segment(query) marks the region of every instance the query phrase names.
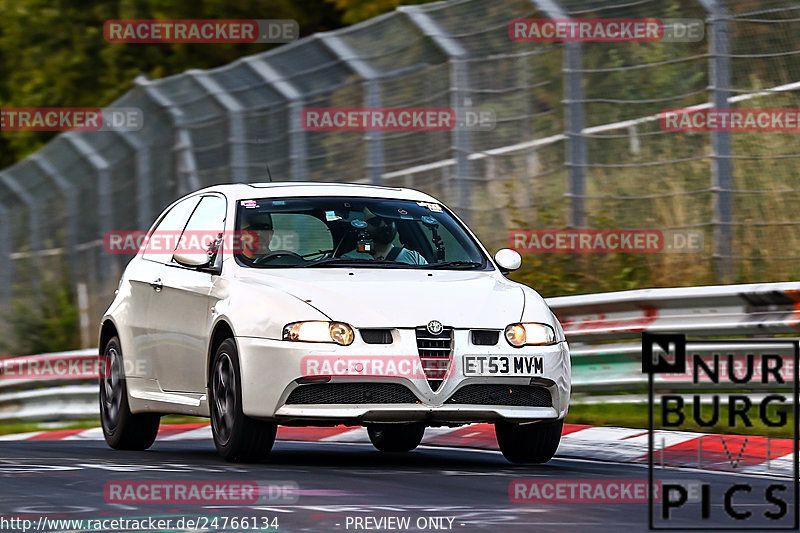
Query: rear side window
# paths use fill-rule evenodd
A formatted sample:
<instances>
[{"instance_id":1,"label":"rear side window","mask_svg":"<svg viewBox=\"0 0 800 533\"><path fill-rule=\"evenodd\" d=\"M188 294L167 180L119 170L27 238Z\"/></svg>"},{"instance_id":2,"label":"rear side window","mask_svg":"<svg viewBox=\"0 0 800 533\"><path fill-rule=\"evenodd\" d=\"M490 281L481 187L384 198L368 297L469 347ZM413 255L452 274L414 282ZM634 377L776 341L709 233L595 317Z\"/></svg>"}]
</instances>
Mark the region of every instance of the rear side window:
<instances>
[{"instance_id":1,"label":"rear side window","mask_svg":"<svg viewBox=\"0 0 800 533\"><path fill-rule=\"evenodd\" d=\"M183 230L190 216L199 202L200 197L193 197L184 200L173 206L169 211L161 220L151 234L148 244L143 256L146 259L162 263L167 263L171 261L174 250L177 244L177 237ZM168 246L172 250L167 249Z\"/></svg>"}]
</instances>

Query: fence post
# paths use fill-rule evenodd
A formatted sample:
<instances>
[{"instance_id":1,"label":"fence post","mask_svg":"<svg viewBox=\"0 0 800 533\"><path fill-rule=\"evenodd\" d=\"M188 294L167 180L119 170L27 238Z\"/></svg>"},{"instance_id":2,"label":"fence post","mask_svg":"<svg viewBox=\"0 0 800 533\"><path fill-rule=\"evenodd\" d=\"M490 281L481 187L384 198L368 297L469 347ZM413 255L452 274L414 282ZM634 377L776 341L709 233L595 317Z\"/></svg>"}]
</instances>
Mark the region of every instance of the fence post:
<instances>
[{"instance_id":1,"label":"fence post","mask_svg":"<svg viewBox=\"0 0 800 533\"><path fill-rule=\"evenodd\" d=\"M380 80L380 74L367 62L359 58L357 54L343 39L332 33L322 33L318 35L322 43L335 55L360 77L365 80L365 93L364 97L365 107L374 108L382 106L382 100ZM382 185L384 168L383 135L381 131L367 131L365 136L367 148L367 176L373 185Z\"/></svg>"},{"instance_id":2,"label":"fence post","mask_svg":"<svg viewBox=\"0 0 800 533\"><path fill-rule=\"evenodd\" d=\"M471 134L466 128L457 125L453 131L453 148L455 152L455 174L458 186L458 196L464 219L468 224L472 219L472 188L473 184L472 163L469 158L471 151ZM464 55L451 58L451 77L453 85L451 89L451 107L457 111L457 116L464 116L458 112L472 105L469 95L469 65Z\"/></svg>"},{"instance_id":3,"label":"fence post","mask_svg":"<svg viewBox=\"0 0 800 533\"><path fill-rule=\"evenodd\" d=\"M130 132L122 130L114 131L135 153L136 162L135 167L136 181L137 229L141 231L146 231L154 221L152 198L152 192L150 174L150 147L136 135Z\"/></svg>"},{"instance_id":4,"label":"fence post","mask_svg":"<svg viewBox=\"0 0 800 533\"><path fill-rule=\"evenodd\" d=\"M95 150L93 146L75 133L71 132L64 135L64 138L75 150L97 173L97 201L98 237L102 240L105 234L112 230L113 220L110 170L110 165L106 159ZM99 276L101 285L104 289L110 276L112 262L110 255L103 250L100 250L100 269Z\"/></svg>"},{"instance_id":5,"label":"fence post","mask_svg":"<svg viewBox=\"0 0 800 533\"><path fill-rule=\"evenodd\" d=\"M13 294L12 287L14 264L11 258L11 246L10 215L6 206L0 203L0 262L3 266L0 270L0 302L7 303Z\"/></svg>"},{"instance_id":6,"label":"fence post","mask_svg":"<svg viewBox=\"0 0 800 533\"><path fill-rule=\"evenodd\" d=\"M431 17L428 13L416 6L402 6L397 9L409 18L411 22L441 50L449 57L451 82L450 93L451 108L456 111L470 105L469 97L470 91L468 53L466 49ZM452 149L455 153L455 178L457 182L459 216L468 224L472 218L472 164L469 158L471 150L471 140L470 131L457 125L452 132Z\"/></svg>"},{"instance_id":7,"label":"fence post","mask_svg":"<svg viewBox=\"0 0 800 533\"><path fill-rule=\"evenodd\" d=\"M174 150L178 155L176 167L177 175L177 196L182 196L188 193L201 188L197 170L197 166L193 152L193 145L190 134L184 123L184 113L158 89L147 77L140 75L133 82L142 89L145 95L159 107L166 110L171 119L173 128L177 132Z\"/></svg>"},{"instance_id":8,"label":"fence post","mask_svg":"<svg viewBox=\"0 0 800 533\"><path fill-rule=\"evenodd\" d=\"M26 205L28 212L29 236L30 250L32 259L36 272L33 271L32 284L37 294L40 289L40 273L41 259L39 253L42 248L41 243L39 210L40 206L34 197L7 172L0 172L0 182L5 186Z\"/></svg>"},{"instance_id":9,"label":"fence post","mask_svg":"<svg viewBox=\"0 0 800 533\"><path fill-rule=\"evenodd\" d=\"M294 181L308 180L306 133L301 124L301 116L303 108L303 95L292 83L288 81L272 66L258 56L251 56L241 60L288 101L290 158L290 179Z\"/></svg>"},{"instance_id":10,"label":"fence post","mask_svg":"<svg viewBox=\"0 0 800 533\"><path fill-rule=\"evenodd\" d=\"M569 173L569 186L571 202L571 208L569 221L571 227L576 228L583 227L586 223L585 197L586 193L586 168L588 161L586 142L582 133L584 128L583 87L583 78L580 70L582 66L582 51L580 42L565 42L564 70L566 87L565 87L567 151L566 165Z\"/></svg>"},{"instance_id":11,"label":"fence post","mask_svg":"<svg viewBox=\"0 0 800 533\"><path fill-rule=\"evenodd\" d=\"M66 252L72 280L77 275L78 269L78 257L77 253L78 235L78 197L77 192L71 183L59 173L59 171L45 158L38 153L34 153L29 158L30 162L39 169L41 173L57 186L64 198L64 205L66 213L65 238L65 244Z\"/></svg>"},{"instance_id":12,"label":"fence post","mask_svg":"<svg viewBox=\"0 0 800 533\"><path fill-rule=\"evenodd\" d=\"M88 292L86 283L81 282L77 284L77 298L79 317L81 344L81 349L86 349L91 348L92 339L90 322L89 317L89 307Z\"/></svg>"},{"instance_id":13,"label":"fence post","mask_svg":"<svg viewBox=\"0 0 800 533\"><path fill-rule=\"evenodd\" d=\"M569 181L569 191L566 196L570 198L569 226L575 228L583 227L586 223L585 197L586 191L586 168L588 161L587 149L583 130L585 126L583 97L582 55L582 46L580 42L564 42L563 66L565 117L565 133L567 140L565 165L568 169ZM555 0L531 0L535 7L553 19L565 19L570 17Z\"/></svg>"},{"instance_id":14,"label":"fence post","mask_svg":"<svg viewBox=\"0 0 800 533\"><path fill-rule=\"evenodd\" d=\"M714 230L714 257L716 277L722 282L729 282L734 272L732 245L733 200L731 191L733 186L731 150L731 133L722 131L711 131L712 152L712 193L714 197L714 213L712 222ZM710 33L710 51L709 74L712 90L711 106L716 109L725 109L729 107L730 83L729 32L729 13L721 0L700 0L704 8L709 12L711 24Z\"/></svg>"},{"instance_id":15,"label":"fence post","mask_svg":"<svg viewBox=\"0 0 800 533\"><path fill-rule=\"evenodd\" d=\"M237 99L229 93L215 80L206 72L197 70L191 70L185 73L202 88L220 105L225 109L227 114L230 134L229 142L230 146L229 165L232 172L232 179L234 183L247 183L247 151L245 143L246 137L243 116L244 108Z\"/></svg>"}]
</instances>

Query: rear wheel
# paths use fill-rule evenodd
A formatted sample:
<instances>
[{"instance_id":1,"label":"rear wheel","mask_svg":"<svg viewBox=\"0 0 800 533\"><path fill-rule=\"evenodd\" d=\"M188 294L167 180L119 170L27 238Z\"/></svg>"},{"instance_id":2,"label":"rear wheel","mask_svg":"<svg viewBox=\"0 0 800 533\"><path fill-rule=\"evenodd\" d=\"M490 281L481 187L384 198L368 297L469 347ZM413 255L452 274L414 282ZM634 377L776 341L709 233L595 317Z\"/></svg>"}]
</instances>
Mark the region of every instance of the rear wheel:
<instances>
[{"instance_id":1,"label":"rear wheel","mask_svg":"<svg viewBox=\"0 0 800 533\"><path fill-rule=\"evenodd\" d=\"M525 425L504 421L499 421L494 425L499 448L506 459L513 463L546 463L554 456L559 445L563 426L563 420L556 421L544 421Z\"/></svg>"},{"instance_id":2,"label":"rear wheel","mask_svg":"<svg viewBox=\"0 0 800 533\"><path fill-rule=\"evenodd\" d=\"M101 424L106 442L112 448L120 450L144 450L150 447L156 438L160 422L160 415L151 413L133 414L130 410L128 400L122 353L118 336L109 340L104 348L102 374L100 378L100 404Z\"/></svg>"},{"instance_id":3,"label":"rear wheel","mask_svg":"<svg viewBox=\"0 0 800 533\"><path fill-rule=\"evenodd\" d=\"M413 423L411 424L374 424L367 426L368 435L374 447L381 451L388 452L407 452L413 450L420 444L424 434L425 425L421 423Z\"/></svg>"},{"instance_id":4,"label":"rear wheel","mask_svg":"<svg viewBox=\"0 0 800 533\"><path fill-rule=\"evenodd\" d=\"M274 443L278 424L255 420L244 415L242 409L240 368L237 349L233 339L227 339L218 347L214 358L210 383L210 404L212 433L217 450L225 460L233 462L254 462L264 458L269 454Z\"/></svg>"}]
</instances>

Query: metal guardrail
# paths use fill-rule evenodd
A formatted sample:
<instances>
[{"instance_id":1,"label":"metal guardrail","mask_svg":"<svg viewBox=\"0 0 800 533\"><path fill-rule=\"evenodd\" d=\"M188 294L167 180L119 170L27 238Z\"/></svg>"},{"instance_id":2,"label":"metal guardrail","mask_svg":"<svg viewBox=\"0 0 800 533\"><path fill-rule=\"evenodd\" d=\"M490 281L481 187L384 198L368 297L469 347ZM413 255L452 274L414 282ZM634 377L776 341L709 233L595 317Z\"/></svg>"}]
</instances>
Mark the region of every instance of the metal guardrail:
<instances>
[{"instance_id":1,"label":"metal guardrail","mask_svg":"<svg viewBox=\"0 0 800 533\"><path fill-rule=\"evenodd\" d=\"M561 321L570 344L573 369L573 402L580 403L618 402L635 403L646 401L647 376L641 372L641 332L662 333L681 333L691 337L736 337L744 340L785 335L800 334L800 282L650 289L552 298L546 301ZM702 354L722 353L742 356L753 351L754 346L740 343L732 344L721 340L694 350ZM691 379L658 379L656 385L666 385L674 391L689 391L703 389L703 384L694 384ZM760 388L774 388L774 382ZM607 396L614 393L625 393L624 396Z\"/></svg>"},{"instance_id":2,"label":"metal guardrail","mask_svg":"<svg viewBox=\"0 0 800 533\"><path fill-rule=\"evenodd\" d=\"M569 340L585 343L636 337L643 331L656 332L678 332L696 336L746 336L800 333L800 282L652 289L552 298L546 301L561 320Z\"/></svg>"},{"instance_id":3,"label":"metal guardrail","mask_svg":"<svg viewBox=\"0 0 800 533\"><path fill-rule=\"evenodd\" d=\"M641 402L647 381L641 370L641 347L637 338L644 332L675 332L694 337L734 336L753 339L780 334L800 334L800 283L781 283L651 289L551 298L546 301L561 321L571 346L574 397L577 402L620 401ZM26 379L0 379L0 420L60 420L98 417L98 385L93 381ZM708 352L747 353L747 345L732 345L721 342L708 345ZM39 358L82 358L98 353L94 349L33 356ZM698 388L689 381L674 380L669 385L675 390ZM606 396L621 391L628 396Z\"/></svg>"},{"instance_id":4,"label":"metal guardrail","mask_svg":"<svg viewBox=\"0 0 800 533\"><path fill-rule=\"evenodd\" d=\"M39 421L99 418L98 384L96 380L86 379L56 379L44 377L17 379L12 378L5 374L0 374L0 420L24 420ZM68 362L72 360L83 360L98 353L96 349L78 350L25 357L53 363L58 360Z\"/></svg>"}]
</instances>

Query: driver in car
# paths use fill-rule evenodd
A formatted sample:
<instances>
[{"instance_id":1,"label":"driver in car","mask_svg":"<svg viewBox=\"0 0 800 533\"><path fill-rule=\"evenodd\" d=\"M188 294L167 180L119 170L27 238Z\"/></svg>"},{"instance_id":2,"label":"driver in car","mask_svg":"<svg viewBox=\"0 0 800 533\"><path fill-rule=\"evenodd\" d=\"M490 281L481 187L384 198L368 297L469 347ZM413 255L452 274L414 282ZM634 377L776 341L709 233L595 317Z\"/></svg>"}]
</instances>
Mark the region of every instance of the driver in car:
<instances>
[{"instance_id":1,"label":"driver in car","mask_svg":"<svg viewBox=\"0 0 800 533\"><path fill-rule=\"evenodd\" d=\"M243 233L242 238L242 256L253 262L271 252L270 244L274 234L274 229L271 214L257 211L246 211L243 217L241 229ZM249 235L245 232L251 233L254 238L252 240L248 240Z\"/></svg>"},{"instance_id":2,"label":"driver in car","mask_svg":"<svg viewBox=\"0 0 800 533\"><path fill-rule=\"evenodd\" d=\"M427 262L423 256L416 251L402 247L394 246L393 242L397 233L397 229L396 224L393 220L376 215L367 208L364 209L367 232L374 242L374 245L369 253L377 260L383 260L422 265L427 264Z\"/></svg>"}]
</instances>

